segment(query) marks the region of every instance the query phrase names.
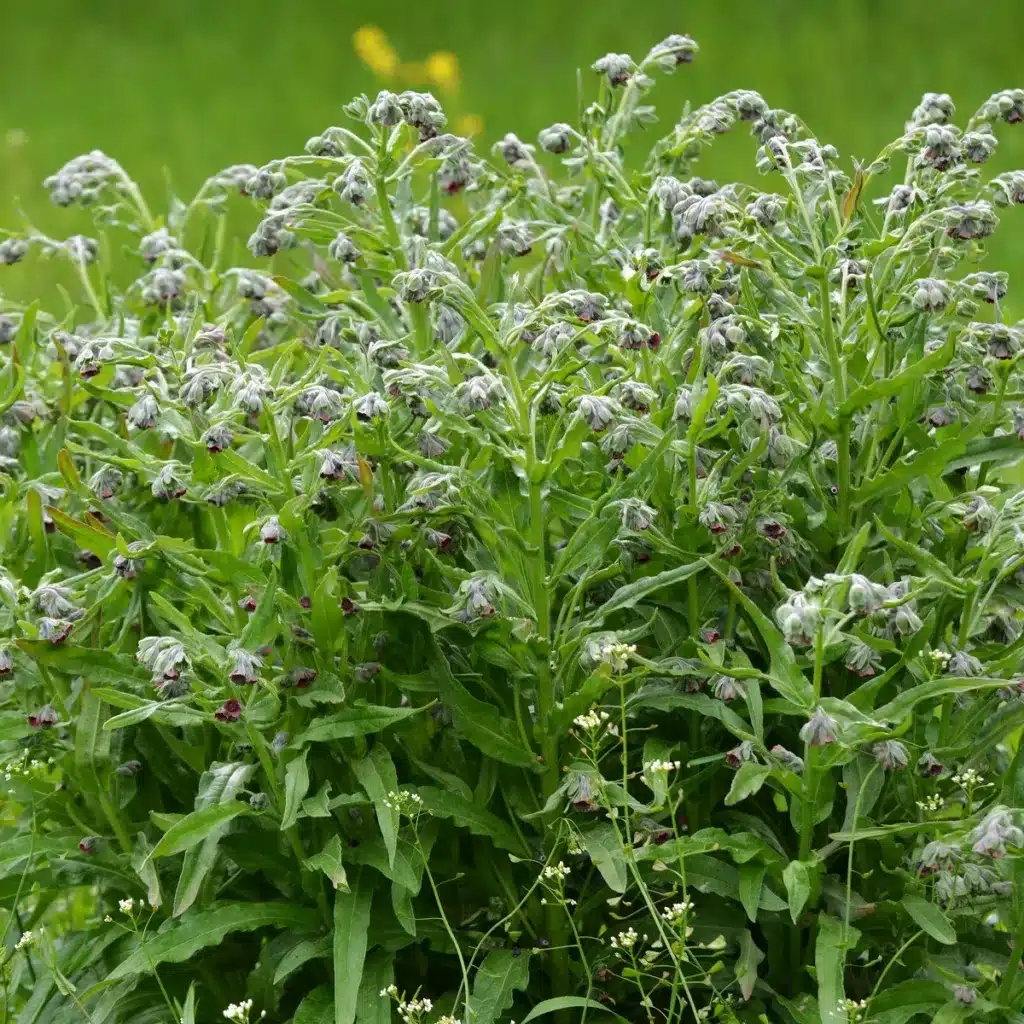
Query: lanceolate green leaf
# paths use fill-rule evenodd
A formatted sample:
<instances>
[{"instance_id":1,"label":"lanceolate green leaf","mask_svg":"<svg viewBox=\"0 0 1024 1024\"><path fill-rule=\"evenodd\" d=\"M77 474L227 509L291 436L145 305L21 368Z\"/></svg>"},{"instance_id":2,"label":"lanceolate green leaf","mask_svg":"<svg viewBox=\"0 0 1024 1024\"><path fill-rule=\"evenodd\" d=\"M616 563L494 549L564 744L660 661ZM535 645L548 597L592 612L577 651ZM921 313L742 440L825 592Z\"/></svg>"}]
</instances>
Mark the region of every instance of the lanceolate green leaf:
<instances>
[{"instance_id":1,"label":"lanceolate green leaf","mask_svg":"<svg viewBox=\"0 0 1024 1024\"><path fill-rule=\"evenodd\" d=\"M367 947L373 891L369 874L363 869L354 874L349 891L338 890L335 894L334 903L333 974L334 982L334 1024L351 1024L355 1021Z\"/></svg>"},{"instance_id":2,"label":"lanceolate green leaf","mask_svg":"<svg viewBox=\"0 0 1024 1024\"><path fill-rule=\"evenodd\" d=\"M948 945L955 945L957 941L957 935L955 927L947 915L935 904L919 896L907 895L900 902L919 928L923 929L926 933L939 942Z\"/></svg>"},{"instance_id":3,"label":"lanceolate green leaf","mask_svg":"<svg viewBox=\"0 0 1024 1024\"><path fill-rule=\"evenodd\" d=\"M236 817L247 812L249 807L239 801L212 804L186 815L169 828L155 845L149 856L154 859L170 856L193 847Z\"/></svg>"},{"instance_id":4,"label":"lanceolate green leaf","mask_svg":"<svg viewBox=\"0 0 1024 1024\"><path fill-rule=\"evenodd\" d=\"M323 742L373 734L425 710L425 708L405 707L383 707L371 705L355 705L316 721L297 737L292 746L300 746L313 742Z\"/></svg>"},{"instance_id":5,"label":"lanceolate green leaf","mask_svg":"<svg viewBox=\"0 0 1024 1024\"><path fill-rule=\"evenodd\" d=\"M186 850L174 898L173 915L179 918L196 900L200 887L216 862L219 842L229 826L229 822L224 822L212 829L201 843ZM195 801L195 810L199 811L221 804L232 805L246 783L252 771L252 766L244 763L216 762L200 778L199 791Z\"/></svg>"},{"instance_id":6,"label":"lanceolate green leaf","mask_svg":"<svg viewBox=\"0 0 1024 1024\"><path fill-rule=\"evenodd\" d=\"M309 789L310 779L307 763L307 750L303 750L300 754L291 760L285 769L285 801L280 828L286 830L294 825L299 811Z\"/></svg>"},{"instance_id":7,"label":"lanceolate green leaf","mask_svg":"<svg viewBox=\"0 0 1024 1024\"><path fill-rule=\"evenodd\" d=\"M451 819L456 825L466 828L475 834L488 837L496 846L520 856L525 853L522 841L514 829L501 818L480 806L471 800L454 793L447 792L436 787L422 786L415 790L423 801L423 808L435 817Z\"/></svg>"},{"instance_id":8,"label":"lanceolate green leaf","mask_svg":"<svg viewBox=\"0 0 1024 1024\"><path fill-rule=\"evenodd\" d=\"M596 629L604 620L620 610L630 609L657 592L677 586L706 568L704 561L697 561L638 580L633 583L620 587L610 599L601 605L591 618L590 625Z\"/></svg>"},{"instance_id":9,"label":"lanceolate green leaf","mask_svg":"<svg viewBox=\"0 0 1024 1024\"><path fill-rule=\"evenodd\" d=\"M107 983L138 974L150 974L163 962L183 963L202 950L218 944L231 932L253 930L268 927L298 929L308 929L317 921L314 910L282 903L220 903L195 912L182 921L167 925L155 934L148 934L139 942L138 947L107 976Z\"/></svg>"}]
</instances>

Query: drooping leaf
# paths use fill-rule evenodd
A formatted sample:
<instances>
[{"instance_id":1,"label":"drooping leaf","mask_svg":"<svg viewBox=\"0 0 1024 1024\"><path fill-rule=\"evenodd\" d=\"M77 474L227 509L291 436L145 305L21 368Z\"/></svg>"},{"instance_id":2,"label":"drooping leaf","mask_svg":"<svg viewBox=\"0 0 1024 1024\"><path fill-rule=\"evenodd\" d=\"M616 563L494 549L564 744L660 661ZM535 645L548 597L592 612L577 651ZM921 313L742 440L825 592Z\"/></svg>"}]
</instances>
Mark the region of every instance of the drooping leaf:
<instances>
[{"instance_id":1,"label":"drooping leaf","mask_svg":"<svg viewBox=\"0 0 1024 1024\"><path fill-rule=\"evenodd\" d=\"M755 943L749 929L743 929L739 935L739 954L735 967L735 975L744 1000L750 1000L757 980L757 973L758 965L764 960L765 956Z\"/></svg>"},{"instance_id":2,"label":"drooping leaf","mask_svg":"<svg viewBox=\"0 0 1024 1024\"><path fill-rule=\"evenodd\" d=\"M210 834L236 817L248 812L248 806L238 801L213 804L186 815L170 827L155 845L150 855L154 859L170 856L185 851L206 839Z\"/></svg>"},{"instance_id":3,"label":"drooping leaf","mask_svg":"<svg viewBox=\"0 0 1024 1024\"><path fill-rule=\"evenodd\" d=\"M475 834L484 836L492 840L496 846L520 856L526 853L521 840L515 830L499 817L466 798L434 787L417 787L416 792L423 801L423 808L435 817L451 819L455 824L468 829Z\"/></svg>"},{"instance_id":4,"label":"drooping leaf","mask_svg":"<svg viewBox=\"0 0 1024 1024\"><path fill-rule=\"evenodd\" d=\"M771 768L754 761L747 761L742 763L734 776L728 793L725 798L725 804L731 806L757 793L771 773Z\"/></svg>"},{"instance_id":5,"label":"drooping leaf","mask_svg":"<svg viewBox=\"0 0 1024 1024\"><path fill-rule=\"evenodd\" d=\"M492 950L487 955L477 971L468 1005L469 1019L475 1024L493 1024L511 1004L516 990L525 990L529 979L529 953L517 950Z\"/></svg>"},{"instance_id":6,"label":"drooping leaf","mask_svg":"<svg viewBox=\"0 0 1024 1024\"><path fill-rule=\"evenodd\" d=\"M342 861L342 850L340 836L336 834L329 838L321 851L306 859L304 863L306 868L326 874L335 889L348 890L347 874Z\"/></svg>"},{"instance_id":7,"label":"drooping leaf","mask_svg":"<svg viewBox=\"0 0 1024 1024\"><path fill-rule=\"evenodd\" d=\"M581 830L579 834L580 844L589 855L606 883L612 891L622 894L626 891L629 876L625 852L617 829L612 823L601 823L587 829Z\"/></svg>"},{"instance_id":8,"label":"drooping leaf","mask_svg":"<svg viewBox=\"0 0 1024 1024\"><path fill-rule=\"evenodd\" d=\"M783 880L786 888L790 913L793 923L796 924L809 898L811 889L811 877L810 870L807 864L798 860L788 862L783 872Z\"/></svg>"},{"instance_id":9,"label":"drooping leaf","mask_svg":"<svg viewBox=\"0 0 1024 1024\"><path fill-rule=\"evenodd\" d=\"M316 923L316 913L308 908L282 903L219 903L195 912L182 921L168 922L155 934L147 934L139 944L107 977L107 983L138 974L150 974L163 962L180 963L188 960L201 950L220 943L228 933L239 931L250 931L266 927L308 929Z\"/></svg>"}]
</instances>

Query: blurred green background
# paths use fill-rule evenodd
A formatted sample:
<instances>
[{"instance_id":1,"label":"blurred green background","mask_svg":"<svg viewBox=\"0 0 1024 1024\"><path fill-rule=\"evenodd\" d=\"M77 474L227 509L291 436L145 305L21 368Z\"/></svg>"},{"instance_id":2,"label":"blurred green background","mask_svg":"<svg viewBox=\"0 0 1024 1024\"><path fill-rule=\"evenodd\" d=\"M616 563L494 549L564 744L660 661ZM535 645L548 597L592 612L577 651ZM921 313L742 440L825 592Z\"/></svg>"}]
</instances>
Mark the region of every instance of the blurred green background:
<instances>
[{"instance_id":1,"label":"blurred green background","mask_svg":"<svg viewBox=\"0 0 1024 1024\"><path fill-rule=\"evenodd\" d=\"M457 55L462 87L445 100L450 111L478 116L487 142L512 129L527 139L552 120L573 118L576 105L576 70L610 49L640 55L670 31L690 32L702 46L695 64L659 82L655 95L663 123L670 124L687 100L696 105L735 87L757 88L771 104L795 110L844 156L869 157L897 133L924 90L951 92L962 120L999 87L1024 85L1019 28L1022 0L848 0L841 4L818 0L645 0L517 0L513 3L481 3L476 0L375 0L374 4L332 0L180 0L170 3L119 0L0 0L0 225L18 226L18 203L40 227L62 237L86 225L78 216L50 208L40 180L78 152L98 147L117 157L142 182L157 208L169 173L179 194L195 189L208 174L232 162L255 162L300 150L306 138L342 117L341 105L356 93L384 85L355 53L352 34L368 23L382 28L402 63L422 62L437 50ZM703 172L720 179L753 179L753 142L742 129L715 147ZM1024 248L1014 242L1024 220L1011 210L991 248L990 264L1024 272ZM1001 149L989 171L1024 166L1023 127L1001 129ZM40 280L37 265L7 269L0 286L20 298Z\"/></svg>"}]
</instances>

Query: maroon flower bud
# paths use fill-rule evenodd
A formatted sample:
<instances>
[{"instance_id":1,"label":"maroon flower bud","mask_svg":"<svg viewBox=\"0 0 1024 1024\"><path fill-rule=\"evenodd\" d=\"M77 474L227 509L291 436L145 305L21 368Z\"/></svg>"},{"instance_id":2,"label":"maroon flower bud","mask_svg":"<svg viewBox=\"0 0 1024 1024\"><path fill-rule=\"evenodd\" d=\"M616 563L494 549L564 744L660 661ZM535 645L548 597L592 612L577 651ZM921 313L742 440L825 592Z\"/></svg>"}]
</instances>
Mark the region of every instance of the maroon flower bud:
<instances>
[{"instance_id":1,"label":"maroon flower bud","mask_svg":"<svg viewBox=\"0 0 1024 1024\"><path fill-rule=\"evenodd\" d=\"M258 605L257 599L253 595L248 595L241 598L238 602L238 607L244 611L251 613L255 611Z\"/></svg>"},{"instance_id":2,"label":"maroon flower bud","mask_svg":"<svg viewBox=\"0 0 1024 1024\"><path fill-rule=\"evenodd\" d=\"M85 836L78 844L78 848L79 852L85 855L92 855L96 850L100 841L100 837L96 836Z\"/></svg>"},{"instance_id":3,"label":"maroon flower bud","mask_svg":"<svg viewBox=\"0 0 1024 1024\"><path fill-rule=\"evenodd\" d=\"M39 634L40 638L56 646L67 640L73 629L73 623L67 620L48 617L43 617L39 623Z\"/></svg>"},{"instance_id":4,"label":"maroon flower bud","mask_svg":"<svg viewBox=\"0 0 1024 1024\"><path fill-rule=\"evenodd\" d=\"M304 610L309 610L312 605L312 601L309 595L302 595L299 600L300 607Z\"/></svg>"},{"instance_id":5,"label":"maroon flower bud","mask_svg":"<svg viewBox=\"0 0 1024 1024\"><path fill-rule=\"evenodd\" d=\"M782 524L773 519L764 519L759 522L758 526L762 534L770 540L780 540L785 537L788 531Z\"/></svg>"},{"instance_id":6,"label":"maroon flower bud","mask_svg":"<svg viewBox=\"0 0 1024 1024\"><path fill-rule=\"evenodd\" d=\"M240 648L233 651L234 661L229 677L235 684L252 684L257 682L259 678L259 671L262 666L262 660L260 656Z\"/></svg>"},{"instance_id":7,"label":"maroon flower bud","mask_svg":"<svg viewBox=\"0 0 1024 1024\"><path fill-rule=\"evenodd\" d=\"M218 721L226 723L237 722L241 716L242 710L242 705L237 699L231 698L224 702L220 708L214 713L214 717Z\"/></svg>"},{"instance_id":8,"label":"maroon flower bud","mask_svg":"<svg viewBox=\"0 0 1024 1024\"><path fill-rule=\"evenodd\" d=\"M0 678L5 678L10 676L13 671L13 659L9 650L5 649L0 649Z\"/></svg>"},{"instance_id":9,"label":"maroon flower bud","mask_svg":"<svg viewBox=\"0 0 1024 1024\"><path fill-rule=\"evenodd\" d=\"M343 597L340 603L341 609L346 616L358 613L359 607L350 597Z\"/></svg>"},{"instance_id":10,"label":"maroon flower bud","mask_svg":"<svg viewBox=\"0 0 1024 1024\"><path fill-rule=\"evenodd\" d=\"M30 726L34 728L49 728L55 725L59 720L58 712L51 706L47 704L28 716L27 721Z\"/></svg>"},{"instance_id":11,"label":"maroon flower bud","mask_svg":"<svg viewBox=\"0 0 1024 1024\"><path fill-rule=\"evenodd\" d=\"M380 662L370 662L357 665L355 669L355 675L358 680L362 681L366 681L373 678L380 673L381 667Z\"/></svg>"},{"instance_id":12,"label":"maroon flower bud","mask_svg":"<svg viewBox=\"0 0 1024 1024\"><path fill-rule=\"evenodd\" d=\"M927 777L938 777L944 770L944 765L933 756L930 752L926 751L919 759L917 763L918 768L923 775Z\"/></svg>"},{"instance_id":13,"label":"maroon flower bud","mask_svg":"<svg viewBox=\"0 0 1024 1024\"><path fill-rule=\"evenodd\" d=\"M714 645L721 638L721 634L719 630L712 628L707 628L700 631L701 641L710 645Z\"/></svg>"},{"instance_id":14,"label":"maroon flower bud","mask_svg":"<svg viewBox=\"0 0 1024 1024\"><path fill-rule=\"evenodd\" d=\"M269 545L278 543L281 537L282 532L278 518L275 516L269 518L264 524L261 530L261 538L264 544Z\"/></svg>"},{"instance_id":15,"label":"maroon flower bud","mask_svg":"<svg viewBox=\"0 0 1024 1024\"><path fill-rule=\"evenodd\" d=\"M316 670L306 667L297 667L292 670L290 674L290 681L295 688L306 688L317 678L317 674Z\"/></svg>"}]
</instances>

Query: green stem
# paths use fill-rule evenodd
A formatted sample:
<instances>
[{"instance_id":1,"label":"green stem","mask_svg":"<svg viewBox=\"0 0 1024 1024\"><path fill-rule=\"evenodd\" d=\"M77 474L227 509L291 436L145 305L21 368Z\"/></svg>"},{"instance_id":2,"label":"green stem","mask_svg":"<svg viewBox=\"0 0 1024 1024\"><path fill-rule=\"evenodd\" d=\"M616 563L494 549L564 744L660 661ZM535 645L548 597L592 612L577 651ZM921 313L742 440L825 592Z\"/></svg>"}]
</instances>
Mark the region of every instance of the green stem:
<instances>
[{"instance_id":1,"label":"green stem","mask_svg":"<svg viewBox=\"0 0 1024 1024\"><path fill-rule=\"evenodd\" d=\"M999 1002L1008 1006L1011 993L1018 974L1021 960L1024 955L1024 911L1022 911L1018 920L1014 943L1006 971L1001 982L998 992Z\"/></svg>"},{"instance_id":2,"label":"green stem","mask_svg":"<svg viewBox=\"0 0 1024 1024\"><path fill-rule=\"evenodd\" d=\"M837 429L838 471L840 533L844 535L849 526L850 516L851 465L849 436L850 432L850 418L841 412L846 401L847 393L845 370L840 347L835 336L832 320L831 297L826 274L819 280L819 289L821 301L822 337L829 361L835 390L836 402L839 412Z\"/></svg>"}]
</instances>

